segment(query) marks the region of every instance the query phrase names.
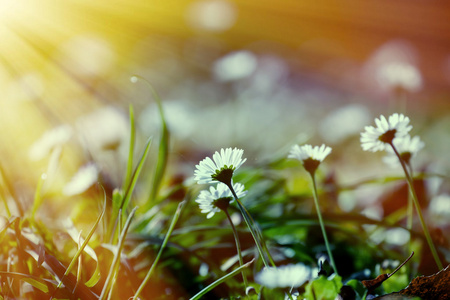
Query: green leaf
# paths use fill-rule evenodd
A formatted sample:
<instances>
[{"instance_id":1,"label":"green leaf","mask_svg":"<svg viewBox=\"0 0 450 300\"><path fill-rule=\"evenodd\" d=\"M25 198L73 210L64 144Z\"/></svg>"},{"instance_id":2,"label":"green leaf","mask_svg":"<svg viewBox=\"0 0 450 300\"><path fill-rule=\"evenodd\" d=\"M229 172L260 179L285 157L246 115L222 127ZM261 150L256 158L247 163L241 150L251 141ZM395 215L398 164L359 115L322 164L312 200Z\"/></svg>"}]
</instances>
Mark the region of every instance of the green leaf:
<instances>
[{"instance_id":1,"label":"green leaf","mask_svg":"<svg viewBox=\"0 0 450 300\"><path fill-rule=\"evenodd\" d=\"M355 279L351 279L353 280L350 280L345 284L353 288L354 292L355 291L359 298L362 298L366 290L366 289L360 281Z\"/></svg>"},{"instance_id":2,"label":"green leaf","mask_svg":"<svg viewBox=\"0 0 450 300\"><path fill-rule=\"evenodd\" d=\"M340 276L330 276L328 279L324 276L319 276L318 278L308 283L305 288L305 292L303 295L304 298L308 300L334 300L340 291L342 285L342 280Z\"/></svg>"},{"instance_id":3,"label":"green leaf","mask_svg":"<svg viewBox=\"0 0 450 300\"><path fill-rule=\"evenodd\" d=\"M397 275L391 277L387 280L383 282L383 288L385 293L389 293L396 292L405 288L409 283L408 274L406 274L406 271L401 274L395 274Z\"/></svg>"}]
</instances>

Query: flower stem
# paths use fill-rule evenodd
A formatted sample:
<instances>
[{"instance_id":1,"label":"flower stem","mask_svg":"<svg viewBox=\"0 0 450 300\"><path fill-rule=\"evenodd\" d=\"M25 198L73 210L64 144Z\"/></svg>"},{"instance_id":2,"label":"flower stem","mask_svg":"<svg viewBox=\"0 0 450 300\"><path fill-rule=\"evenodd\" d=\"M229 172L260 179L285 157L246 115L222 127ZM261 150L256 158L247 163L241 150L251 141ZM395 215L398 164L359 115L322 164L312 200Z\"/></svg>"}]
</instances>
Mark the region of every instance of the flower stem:
<instances>
[{"instance_id":1,"label":"flower stem","mask_svg":"<svg viewBox=\"0 0 450 300\"><path fill-rule=\"evenodd\" d=\"M411 237L413 224L414 214L414 206L411 194L412 193L408 193L407 206L407 222L406 224L408 232L410 236L408 244L409 251L413 251L413 242ZM407 273L407 274L410 279L412 279L411 277L412 273L411 268L411 264L406 265ZM407 165L410 173L410 175L413 179L413 170L410 161Z\"/></svg>"},{"instance_id":2,"label":"flower stem","mask_svg":"<svg viewBox=\"0 0 450 300\"><path fill-rule=\"evenodd\" d=\"M258 251L265 266L269 268L269 263L268 263L263 251L265 249L268 256L271 262L272 266L276 267L273 261L267 248L267 247L261 245L264 243L262 236L252 218L241 202L237 196L231 183L227 184L235 199L238 204L238 206L254 240L257 247Z\"/></svg>"},{"instance_id":3,"label":"flower stem","mask_svg":"<svg viewBox=\"0 0 450 300\"><path fill-rule=\"evenodd\" d=\"M433 242L430 235L429 231L425 223L421 210L417 195L414 187L412 178L407 168L405 161L403 160L395 147L392 142L389 143L400 162L406 177L407 181L414 204L416 208L417 213L424 232L425 237L430 249L434 259L439 269L443 269L443 266L440 260Z\"/></svg>"},{"instance_id":4,"label":"flower stem","mask_svg":"<svg viewBox=\"0 0 450 300\"><path fill-rule=\"evenodd\" d=\"M316 185L315 175L314 173L310 173L312 181L313 189L313 196L316 209L320 225L325 243L330 261L332 267L335 274L338 275L337 269L334 260L329 244L325 228L320 209L319 204Z\"/></svg>"},{"instance_id":5,"label":"flower stem","mask_svg":"<svg viewBox=\"0 0 450 300\"><path fill-rule=\"evenodd\" d=\"M237 231L229 214L227 210L225 209L224 211L230 223L233 233L236 244L237 251L239 259L240 266L242 266L244 265L241 251L241 247ZM247 279L245 273L245 271L246 270L242 269L242 275L245 288L247 289L248 285Z\"/></svg>"}]
</instances>

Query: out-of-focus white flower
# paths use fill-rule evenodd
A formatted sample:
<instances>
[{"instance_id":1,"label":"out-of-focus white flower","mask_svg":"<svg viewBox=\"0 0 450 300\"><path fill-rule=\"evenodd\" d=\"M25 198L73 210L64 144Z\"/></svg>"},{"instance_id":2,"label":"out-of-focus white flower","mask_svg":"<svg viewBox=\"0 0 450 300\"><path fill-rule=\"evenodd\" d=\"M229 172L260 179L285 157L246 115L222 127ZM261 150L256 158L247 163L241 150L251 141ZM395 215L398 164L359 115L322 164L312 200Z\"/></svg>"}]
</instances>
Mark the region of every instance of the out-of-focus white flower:
<instances>
[{"instance_id":1,"label":"out-of-focus white flower","mask_svg":"<svg viewBox=\"0 0 450 300\"><path fill-rule=\"evenodd\" d=\"M417 64L418 60L418 56L417 49L409 43L403 40L391 40L380 46L367 60L362 69L363 70L362 77L377 93L389 93L406 92L410 93L415 92L421 89L423 84L422 76Z\"/></svg>"},{"instance_id":2,"label":"out-of-focus white flower","mask_svg":"<svg viewBox=\"0 0 450 300\"><path fill-rule=\"evenodd\" d=\"M73 132L72 128L68 125L61 125L50 130L44 133L41 138L36 141L31 147L28 154L30 159L34 161L40 160L49 154L54 148L67 142L72 136Z\"/></svg>"},{"instance_id":3,"label":"out-of-focus white flower","mask_svg":"<svg viewBox=\"0 0 450 300\"><path fill-rule=\"evenodd\" d=\"M403 89L407 91L414 92L419 90L422 86L422 78L419 70L413 65L407 63L397 62L390 62L382 65L378 68L376 76L378 81L382 88L389 89Z\"/></svg>"},{"instance_id":4,"label":"out-of-focus white flower","mask_svg":"<svg viewBox=\"0 0 450 300\"><path fill-rule=\"evenodd\" d=\"M406 136L412 127L409 123L410 119L402 114L395 113L388 118L387 120L382 114L379 119L377 117L375 120L377 127L369 126L365 126L365 132L362 131L360 141L361 141L361 145L364 151L373 151L371 152L381 151L386 149L386 145L390 143L396 138L400 138Z\"/></svg>"},{"instance_id":5,"label":"out-of-focus white flower","mask_svg":"<svg viewBox=\"0 0 450 300\"><path fill-rule=\"evenodd\" d=\"M254 54L248 51L236 51L238 52L233 52L221 58L214 63L213 68L215 76L221 81L237 80L245 78L252 74L256 70L257 66L257 60Z\"/></svg>"},{"instance_id":6,"label":"out-of-focus white flower","mask_svg":"<svg viewBox=\"0 0 450 300\"><path fill-rule=\"evenodd\" d=\"M255 277L255 281L260 284L269 288L287 288L298 287L302 285L311 278L311 269L302 263L292 264L276 267L265 267L261 272L257 273Z\"/></svg>"},{"instance_id":7,"label":"out-of-focus white flower","mask_svg":"<svg viewBox=\"0 0 450 300\"><path fill-rule=\"evenodd\" d=\"M431 201L429 206L429 210L428 212L431 217L431 220L437 225L441 225L448 224L450 219L450 195L448 194L440 194L442 195L435 196Z\"/></svg>"},{"instance_id":8,"label":"out-of-focus white flower","mask_svg":"<svg viewBox=\"0 0 450 300\"><path fill-rule=\"evenodd\" d=\"M126 115L114 107L104 107L88 115L81 117L76 124L76 128L80 137L81 141L88 150L95 155L97 153L116 149L122 145L129 135L129 124Z\"/></svg>"},{"instance_id":9,"label":"out-of-focus white flower","mask_svg":"<svg viewBox=\"0 0 450 300\"><path fill-rule=\"evenodd\" d=\"M410 234L406 229L402 228L398 227L400 228L394 228L386 230L385 235L385 241L389 244L401 246L407 243L410 239Z\"/></svg>"},{"instance_id":10,"label":"out-of-focus white flower","mask_svg":"<svg viewBox=\"0 0 450 300\"><path fill-rule=\"evenodd\" d=\"M414 136L412 139L409 134L404 137L394 139L393 142L394 145L401 157L408 165L411 159L426 145L421 141L419 136ZM383 158L383 162L390 166L395 167L400 164L398 158L392 148L388 147L386 150L388 154Z\"/></svg>"},{"instance_id":11,"label":"out-of-focus white flower","mask_svg":"<svg viewBox=\"0 0 450 300\"><path fill-rule=\"evenodd\" d=\"M63 193L68 196L71 196L83 193L85 191L98 181L99 170L96 165L92 164L87 164L79 169L78 171L67 184L63 187Z\"/></svg>"},{"instance_id":12,"label":"out-of-focus white flower","mask_svg":"<svg viewBox=\"0 0 450 300\"><path fill-rule=\"evenodd\" d=\"M233 172L241 166L247 159L242 159L242 155L244 150L235 148L229 148L223 149L223 147L220 151L220 154L217 150L213 156L213 161L211 158L207 157L201 161L196 167L194 174L195 175L194 179L200 184L209 183L213 183L218 181L227 184L229 184L233 175Z\"/></svg>"},{"instance_id":13,"label":"out-of-focus white flower","mask_svg":"<svg viewBox=\"0 0 450 300\"><path fill-rule=\"evenodd\" d=\"M107 177L108 181L117 186L121 184L122 180L123 168L125 164L129 149L128 150L130 132L127 114L117 108L110 106L106 106L91 113L83 116L78 119L76 123L76 132L81 144L95 163Z\"/></svg>"},{"instance_id":14,"label":"out-of-focus white flower","mask_svg":"<svg viewBox=\"0 0 450 300\"><path fill-rule=\"evenodd\" d=\"M350 104L333 110L320 122L319 129L321 135L326 142L335 143L343 142L347 138L355 134L359 133L361 128L365 125L367 119L370 118L370 114L367 108L360 104Z\"/></svg>"},{"instance_id":15,"label":"out-of-focus white flower","mask_svg":"<svg viewBox=\"0 0 450 300\"><path fill-rule=\"evenodd\" d=\"M189 23L194 28L208 31L219 32L227 30L235 23L236 17L236 10L231 2L220 0L209 0L207 1L194 1L187 10L187 14L186 16Z\"/></svg>"},{"instance_id":16,"label":"out-of-focus white flower","mask_svg":"<svg viewBox=\"0 0 450 300\"><path fill-rule=\"evenodd\" d=\"M201 191L198 197L195 201L198 203L202 213L207 213L207 219L212 218L216 212L220 212L220 210L227 208L228 204L234 201L234 198L228 186L223 183L218 182L216 189L212 185L209 190L205 190ZM238 198L240 198L246 195L248 191L244 191L244 185L238 183L233 184L233 188L235 191Z\"/></svg>"},{"instance_id":17,"label":"out-of-focus white flower","mask_svg":"<svg viewBox=\"0 0 450 300\"><path fill-rule=\"evenodd\" d=\"M58 58L64 66L74 73L78 75L90 77L105 74L113 66L116 59L115 53L108 41L97 36L80 35L72 38L63 44L60 50L60 57Z\"/></svg>"},{"instance_id":18,"label":"out-of-focus white flower","mask_svg":"<svg viewBox=\"0 0 450 300\"><path fill-rule=\"evenodd\" d=\"M294 145L291 149L288 158L292 158L300 160L303 164L304 168L310 173L314 173L317 168L322 161L331 153L332 149L324 144L319 147L319 146L312 147L311 145L307 144L302 146Z\"/></svg>"}]
</instances>

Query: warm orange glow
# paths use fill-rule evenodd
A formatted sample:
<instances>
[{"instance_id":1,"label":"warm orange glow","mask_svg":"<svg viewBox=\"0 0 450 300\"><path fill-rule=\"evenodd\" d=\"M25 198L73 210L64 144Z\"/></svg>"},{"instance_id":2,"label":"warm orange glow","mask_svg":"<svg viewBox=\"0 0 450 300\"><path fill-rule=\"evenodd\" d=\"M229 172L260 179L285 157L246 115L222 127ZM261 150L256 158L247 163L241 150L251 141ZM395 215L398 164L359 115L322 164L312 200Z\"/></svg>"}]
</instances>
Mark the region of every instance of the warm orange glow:
<instances>
[{"instance_id":1,"label":"warm orange glow","mask_svg":"<svg viewBox=\"0 0 450 300\"><path fill-rule=\"evenodd\" d=\"M151 73L154 66L176 67L176 63L164 58L168 45L175 51L169 55L185 61L194 61L200 57L206 59L202 63L205 70L215 63L207 60L210 54L242 49L255 52L274 51L279 55L289 52L289 59L308 76L321 79L334 87L346 89L359 88L358 84L363 85L359 70L386 42L399 39L412 47L417 54L414 67L419 67L422 74L421 89L445 87L449 85L443 66L448 60L450 40L446 36L450 29L445 4L430 4L421 2L359 1L313 3L308 1L286 0L275 4L271 1L228 1L224 0L174 1L127 1L123 0L103 1L1 0L0 5L0 85L2 92L0 103L1 152L9 157L3 164L22 165L31 145L48 129L64 123L74 125L79 117L108 103L117 103L126 108L125 99L130 99L137 87L130 88L129 77L135 73ZM375 73L362 73L371 84L376 83ZM33 168L28 175L32 178L38 178L41 171ZM205 55L190 53L202 47ZM161 80L171 80L160 75Z\"/></svg>"},{"instance_id":2,"label":"warm orange glow","mask_svg":"<svg viewBox=\"0 0 450 300\"><path fill-rule=\"evenodd\" d=\"M445 2L411 0L55 0L0 0L0 252L0 299L49 299L50 293L43 284L53 288L59 280L64 286L54 292L53 299L79 298L86 299L127 299L138 290L148 267L155 272L140 299L194 299L196 293L257 255L253 265L225 279L206 296L233 299L248 293L249 298L283 299L284 291L239 283L253 280L272 254L276 264L305 259L314 271L327 257L340 257L330 264L344 276L320 276L317 282L330 280L335 288L370 269L372 275L380 270L380 258L397 259L412 247L420 247L419 258L400 277L407 281L415 268L419 274L435 274L434 266L422 235L426 231L417 202L427 210L425 216L439 252L450 238L446 232L450 213L448 189L444 174L449 174L448 139L450 124L450 5ZM226 216L205 218L195 201L203 187L211 195L216 181L208 187L195 183L194 169L201 158L227 147L245 149L246 165L234 174L237 162L208 170L228 175L229 182L242 181L249 193L243 200L238 190ZM387 116L395 112L407 114L425 147L411 167L402 158L416 155L411 149L394 157L396 163L384 164L381 152L371 157L361 149L361 133L380 113ZM294 160L287 153L293 144L327 145L324 164L310 157ZM394 147L397 128L387 128L365 136L369 144ZM211 209L228 208L229 196L217 194L202 202ZM238 234L227 228L229 222L238 228L244 259L238 260L239 245L234 249ZM81 257L74 256L91 230L93 234ZM72 279L62 274L73 258ZM300 288L313 294L320 289L309 284ZM59 272L46 269L46 264L53 261ZM402 166L407 176L409 185L400 176ZM323 237L316 237L320 225ZM328 273L326 264L319 274ZM94 284L89 278L102 280ZM379 139L391 134L391 139Z\"/></svg>"}]
</instances>

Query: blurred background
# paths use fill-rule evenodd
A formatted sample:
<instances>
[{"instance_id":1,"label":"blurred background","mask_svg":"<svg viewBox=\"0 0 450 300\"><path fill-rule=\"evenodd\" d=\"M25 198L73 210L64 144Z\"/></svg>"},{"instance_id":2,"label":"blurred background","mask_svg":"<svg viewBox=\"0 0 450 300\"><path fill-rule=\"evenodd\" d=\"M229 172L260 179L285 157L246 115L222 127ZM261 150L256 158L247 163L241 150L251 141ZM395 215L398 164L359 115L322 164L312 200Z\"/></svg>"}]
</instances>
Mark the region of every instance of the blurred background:
<instances>
[{"instance_id":1,"label":"blurred background","mask_svg":"<svg viewBox=\"0 0 450 300\"><path fill-rule=\"evenodd\" d=\"M191 176L196 162L221 147L242 147L250 165L271 158L285 156L293 143L327 144L332 146L336 172L341 181L349 183L364 176L389 172L378 157L363 152L359 144L359 133L379 115L400 112L410 116L414 135L419 134L426 145L417 160L417 165L434 166L433 171L447 174L450 168L448 142L450 127L450 6L444 2L368 0L323 1L319 4L311 1L221 0L178 1L172 0L135 1L113 0L106 1L0 0L0 163L4 177L21 193L32 195L41 174L54 175L52 188L67 195L77 194L84 186L67 184L81 167L86 185L100 175L113 186L120 186L125 172L129 134L128 107L133 103L138 131L137 154L149 136L158 137L161 121L148 86L142 80L132 84L130 77L140 75L150 82L161 96L171 136L170 173Z\"/></svg>"}]
</instances>

